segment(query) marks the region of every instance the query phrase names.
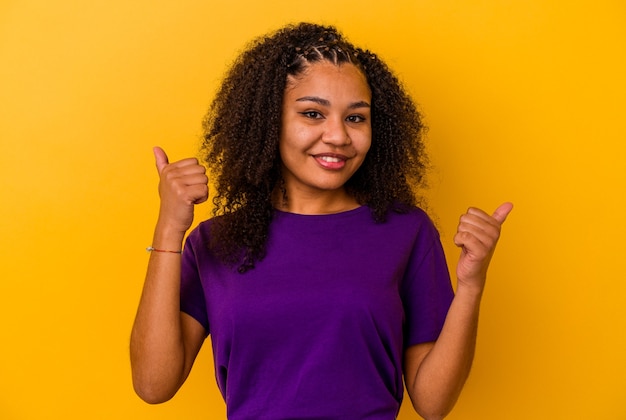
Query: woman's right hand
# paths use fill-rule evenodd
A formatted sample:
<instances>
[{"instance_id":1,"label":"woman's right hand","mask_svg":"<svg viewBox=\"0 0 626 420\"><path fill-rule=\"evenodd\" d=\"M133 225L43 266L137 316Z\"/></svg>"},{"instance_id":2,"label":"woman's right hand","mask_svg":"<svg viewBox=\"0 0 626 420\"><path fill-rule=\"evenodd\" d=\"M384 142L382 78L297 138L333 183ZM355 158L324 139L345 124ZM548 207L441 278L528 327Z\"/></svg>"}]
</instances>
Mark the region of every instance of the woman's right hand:
<instances>
[{"instance_id":1,"label":"woman's right hand","mask_svg":"<svg viewBox=\"0 0 626 420\"><path fill-rule=\"evenodd\" d=\"M185 232L192 226L195 205L208 199L208 179L205 168L194 158L184 159L170 164L166 154L160 147L154 147L154 153L157 170L160 176L159 191L161 200L159 216L152 243L152 247L172 252L153 252L150 256L144 286L131 335L130 350L133 385L138 395L149 403L165 402L175 394L187 377L206 334L202 325L189 315L180 312L181 257L179 253Z\"/></svg>"},{"instance_id":2,"label":"woman's right hand","mask_svg":"<svg viewBox=\"0 0 626 420\"><path fill-rule=\"evenodd\" d=\"M194 205L205 202L208 198L208 180L205 167L199 164L198 160L194 158L188 158L170 164L164 149L155 146L153 150L160 179L159 185L160 205L159 219L157 226L173 232L185 233L190 227L193 221L194 211Z\"/></svg>"}]
</instances>

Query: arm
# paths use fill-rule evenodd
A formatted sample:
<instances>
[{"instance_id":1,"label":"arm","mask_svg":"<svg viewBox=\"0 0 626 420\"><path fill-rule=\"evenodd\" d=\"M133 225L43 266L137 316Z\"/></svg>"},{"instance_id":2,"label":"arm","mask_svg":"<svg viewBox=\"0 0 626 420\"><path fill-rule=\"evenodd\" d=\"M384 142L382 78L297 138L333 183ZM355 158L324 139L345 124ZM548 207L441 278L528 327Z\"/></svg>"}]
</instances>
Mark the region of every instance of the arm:
<instances>
[{"instance_id":1,"label":"arm","mask_svg":"<svg viewBox=\"0 0 626 420\"><path fill-rule=\"evenodd\" d=\"M419 344L405 350L405 379L407 390L416 411L426 419L442 419L451 411L458 398L468 376L474 356L478 323L479 307L485 284L488 267L500 234L501 226L512 209L511 203L504 203L491 216L478 209L471 208L461 217L457 233L454 238L455 244L461 248L461 254L457 267L457 291L447 315L442 331L436 342Z\"/></svg>"},{"instance_id":2,"label":"arm","mask_svg":"<svg viewBox=\"0 0 626 420\"><path fill-rule=\"evenodd\" d=\"M148 403L159 403L169 400L178 390L188 375L205 336L204 328L196 320L180 311L180 293L181 255L174 253L152 252L150 258L143 290L131 335L130 350L133 385L138 395ZM186 159L170 164L164 151L159 148L154 148L156 163L160 178L159 191L161 202L158 221L155 230L152 246L158 249L171 250L181 250L185 234L193 220L193 206L208 199L208 181L204 167L200 166L196 159Z\"/></svg>"}]
</instances>

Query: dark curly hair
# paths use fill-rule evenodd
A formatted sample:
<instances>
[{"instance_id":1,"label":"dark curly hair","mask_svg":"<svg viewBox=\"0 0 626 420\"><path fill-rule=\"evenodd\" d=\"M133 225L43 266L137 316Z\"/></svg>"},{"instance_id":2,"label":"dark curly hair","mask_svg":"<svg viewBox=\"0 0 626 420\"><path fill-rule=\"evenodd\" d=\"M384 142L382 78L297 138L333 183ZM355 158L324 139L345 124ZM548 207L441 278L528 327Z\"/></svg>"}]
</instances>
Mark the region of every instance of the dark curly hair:
<instances>
[{"instance_id":1,"label":"dark curly hair","mask_svg":"<svg viewBox=\"0 0 626 420\"><path fill-rule=\"evenodd\" d=\"M369 206L375 222L384 222L388 211L405 212L413 206L423 203L412 188L424 186L427 161L422 140L424 126L414 103L385 63L371 52L351 45L334 27L307 23L287 26L253 41L233 63L216 95L203 122L204 136L202 151L205 160L214 176L217 191L214 201L214 218L211 228L211 247L224 263L238 265L239 272L245 272L264 257L269 227L274 213L273 198L276 189L282 189L281 164L278 149L281 127L282 104L288 76L299 75L312 63L324 60L337 64L351 63L361 70L366 77L372 94L371 114L372 144L362 165L346 184L346 189L359 203Z\"/></svg>"}]
</instances>

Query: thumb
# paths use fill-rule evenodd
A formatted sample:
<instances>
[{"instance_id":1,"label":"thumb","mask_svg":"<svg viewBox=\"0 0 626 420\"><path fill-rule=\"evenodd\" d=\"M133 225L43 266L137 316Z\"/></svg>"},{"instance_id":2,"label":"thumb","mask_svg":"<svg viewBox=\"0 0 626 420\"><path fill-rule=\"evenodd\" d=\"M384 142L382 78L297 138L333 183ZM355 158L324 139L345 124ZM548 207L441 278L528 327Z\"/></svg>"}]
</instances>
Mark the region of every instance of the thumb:
<instances>
[{"instance_id":1,"label":"thumb","mask_svg":"<svg viewBox=\"0 0 626 420\"><path fill-rule=\"evenodd\" d=\"M505 221L508 215L511 211L513 208L513 204L509 202L506 202L502 204L494 211L492 217L501 224Z\"/></svg>"},{"instance_id":2,"label":"thumb","mask_svg":"<svg viewBox=\"0 0 626 420\"><path fill-rule=\"evenodd\" d=\"M168 165L169 163L168 157L163 149L157 146L153 148L153 153L154 153L157 170L160 175L164 167Z\"/></svg>"}]
</instances>

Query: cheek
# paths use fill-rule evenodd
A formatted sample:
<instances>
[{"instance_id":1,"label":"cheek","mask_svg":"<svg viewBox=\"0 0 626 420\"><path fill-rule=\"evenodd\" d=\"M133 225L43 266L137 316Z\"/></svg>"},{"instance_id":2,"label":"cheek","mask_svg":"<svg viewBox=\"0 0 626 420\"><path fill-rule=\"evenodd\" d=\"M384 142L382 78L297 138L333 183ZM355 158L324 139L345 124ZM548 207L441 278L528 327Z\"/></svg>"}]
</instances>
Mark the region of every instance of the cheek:
<instances>
[{"instance_id":1,"label":"cheek","mask_svg":"<svg viewBox=\"0 0 626 420\"><path fill-rule=\"evenodd\" d=\"M366 143L365 150L366 154L370 149L372 144L371 137L369 137Z\"/></svg>"},{"instance_id":2,"label":"cheek","mask_svg":"<svg viewBox=\"0 0 626 420\"><path fill-rule=\"evenodd\" d=\"M290 129L282 130L278 148L285 151L304 152L310 148L315 143L316 133L312 130L306 127L293 127Z\"/></svg>"},{"instance_id":3,"label":"cheek","mask_svg":"<svg viewBox=\"0 0 626 420\"><path fill-rule=\"evenodd\" d=\"M302 148L293 132L289 135L283 134L279 142L279 156L283 164L288 163L293 163L297 161L298 157L302 152Z\"/></svg>"},{"instance_id":4,"label":"cheek","mask_svg":"<svg viewBox=\"0 0 626 420\"><path fill-rule=\"evenodd\" d=\"M362 134L362 135L359 139L358 145L356 145L361 153L364 155L370 151L372 143L371 132L372 131L365 133Z\"/></svg>"}]
</instances>

